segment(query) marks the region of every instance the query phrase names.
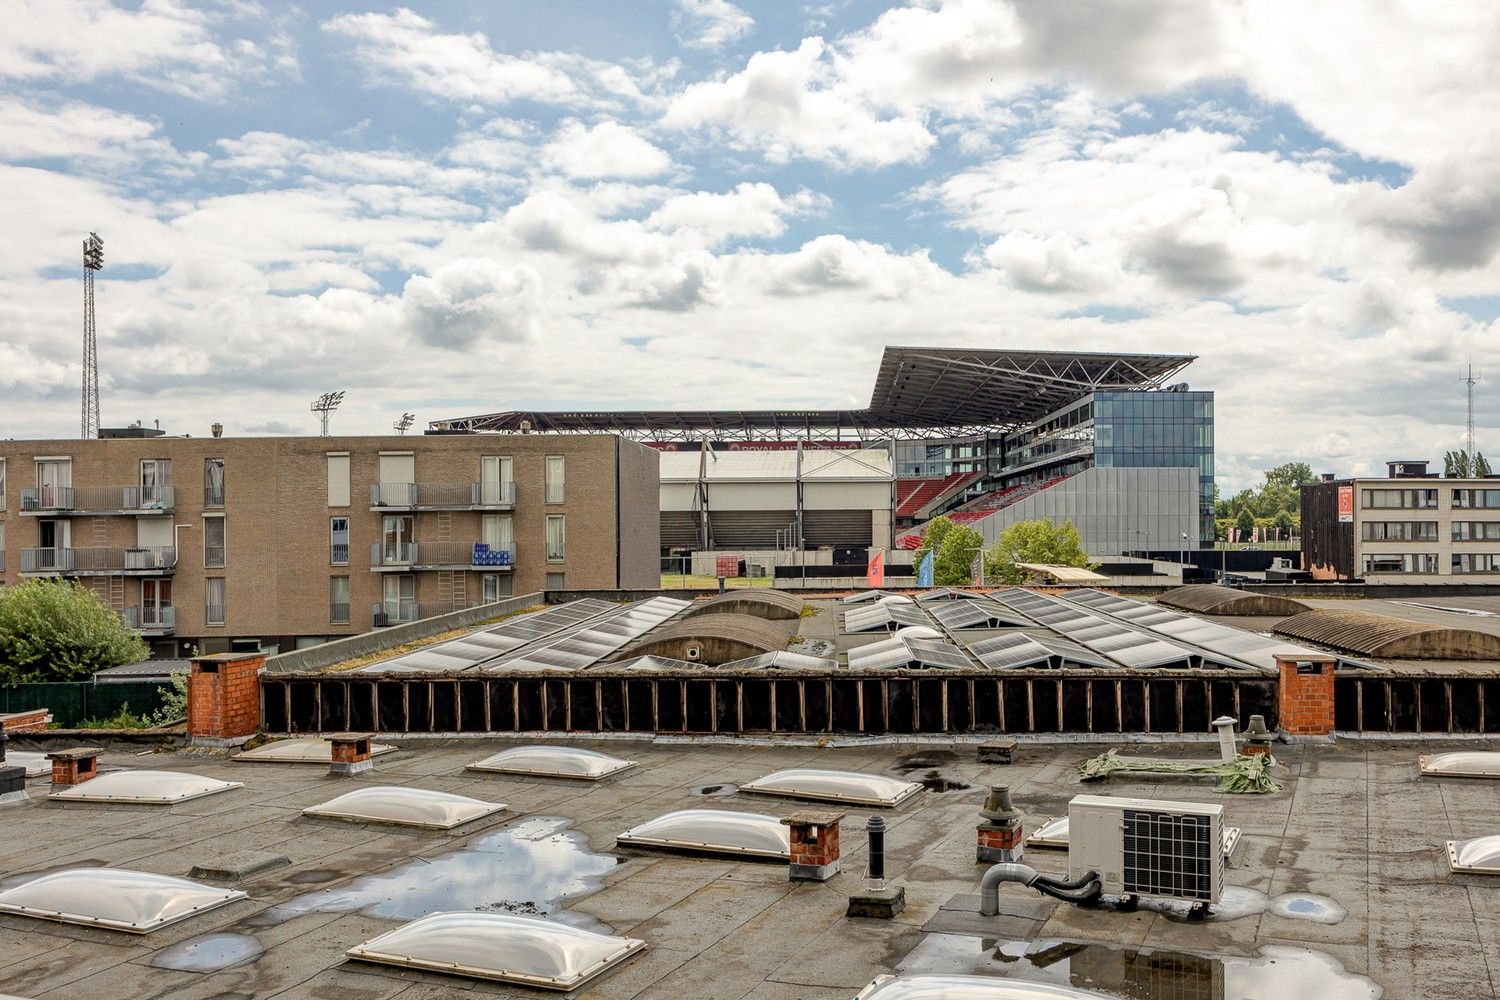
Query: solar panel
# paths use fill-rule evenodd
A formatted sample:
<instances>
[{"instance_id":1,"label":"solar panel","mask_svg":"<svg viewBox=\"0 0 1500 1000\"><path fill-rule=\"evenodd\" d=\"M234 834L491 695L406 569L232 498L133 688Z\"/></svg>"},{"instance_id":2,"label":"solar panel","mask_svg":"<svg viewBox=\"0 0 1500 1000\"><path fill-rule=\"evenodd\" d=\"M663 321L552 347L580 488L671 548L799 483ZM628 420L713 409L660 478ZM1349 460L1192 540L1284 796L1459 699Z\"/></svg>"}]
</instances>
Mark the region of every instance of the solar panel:
<instances>
[{"instance_id":1,"label":"solar panel","mask_svg":"<svg viewBox=\"0 0 1500 1000\"><path fill-rule=\"evenodd\" d=\"M624 607L613 606L615 613L609 617L583 622L566 634L534 644L523 650L480 664L480 671L486 673L557 670L572 671L591 666L690 606L691 601L659 596Z\"/></svg>"},{"instance_id":2,"label":"solar panel","mask_svg":"<svg viewBox=\"0 0 1500 1000\"><path fill-rule=\"evenodd\" d=\"M931 608L932 615L948 630L957 630L979 628L1022 627L1031 624L1028 620L1009 612L1006 608L985 600L955 600Z\"/></svg>"},{"instance_id":3,"label":"solar panel","mask_svg":"<svg viewBox=\"0 0 1500 1000\"><path fill-rule=\"evenodd\" d=\"M915 596L915 600L919 602L927 602L957 600L977 600L982 599L983 595L968 591L945 587L926 591Z\"/></svg>"},{"instance_id":4,"label":"solar panel","mask_svg":"<svg viewBox=\"0 0 1500 1000\"><path fill-rule=\"evenodd\" d=\"M908 667L971 669L973 665L956 646L943 640L894 636L894 637L849 650L849 667L853 669L888 669Z\"/></svg>"},{"instance_id":5,"label":"solar panel","mask_svg":"<svg viewBox=\"0 0 1500 1000\"><path fill-rule=\"evenodd\" d=\"M888 596L892 596L888 592L881 590L869 590L859 593L850 595L843 598L841 603L848 604L856 604L877 601L882 598Z\"/></svg>"},{"instance_id":6,"label":"solar panel","mask_svg":"<svg viewBox=\"0 0 1500 1000\"><path fill-rule=\"evenodd\" d=\"M1054 653L1025 634L1016 633L986 639L968 644L968 649L984 666L997 669L1016 668L1035 666L1055 667L1061 665Z\"/></svg>"},{"instance_id":7,"label":"solar panel","mask_svg":"<svg viewBox=\"0 0 1500 1000\"><path fill-rule=\"evenodd\" d=\"M359 674L444 674L470 671L486 661L522 648L539 639L556 635L607 612L618 612L621 606L590 598L571 602L506 620L491 627L357 669Z\"/></svg>"},{"instance_id":8,"label":"solar panel","mask_svg":"<svg viewBox=\"0 0 1500 1000\"><path fill-rule=\"evenodd\" d=\"M790 669L795 670L830 670L836 667L836 660L788 651L773 651L732 661L722 664L722 669L733 670Z\"/></svg>"},{"instance_id":9,"label":"solar panel","mask_svg":"<svg viewBox=\"0 0 1500 1000\"><path fill-rule=\"evenodd\" d=\"M892 631L902 627L931 626L932 622L921 608L912 603L896 604L882 603L851 609L844 613L844 632L853 633L880 630Z\"/></svg>"}]
</instances>

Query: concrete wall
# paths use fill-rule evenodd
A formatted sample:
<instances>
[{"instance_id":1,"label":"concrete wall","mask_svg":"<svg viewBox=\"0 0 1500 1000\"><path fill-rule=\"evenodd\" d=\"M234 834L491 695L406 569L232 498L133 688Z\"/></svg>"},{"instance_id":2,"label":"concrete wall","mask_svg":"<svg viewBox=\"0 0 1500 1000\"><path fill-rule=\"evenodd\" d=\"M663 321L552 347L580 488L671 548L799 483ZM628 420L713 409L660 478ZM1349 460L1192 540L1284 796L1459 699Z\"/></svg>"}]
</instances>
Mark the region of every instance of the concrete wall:
<instances>
[{"instance_id":1,"label":"concrete wall","mask_svg":"<svg viewBox=\"0 0 1500 1000\"><path fill-rule=\"evenodd\" d=\"M1198 547L1198 478L1195 470L1184 468L1094 468L1081 472L1062 483L1004 509L975 525L985 537L986 546L996 541L1007 526L1018 521L1036 519L1073 522L1081 534L1085 550L1095 556L1113 555L1133 549L1171 550L1187 533L1187 548Z\"/></svg>"},{"instance_id":2,"label":"concrete wall","mask_svg":"<svg viewBox=\"0 0 1500 1000\"><path fill-rule=\"evenodd\" d=\"M626 439L617 439L619 458L618 516L619 524L619 587L626 589L656 587L660 582L659 556L661 544L659 461L659 452Z\"/></svg>"}]
</instances>

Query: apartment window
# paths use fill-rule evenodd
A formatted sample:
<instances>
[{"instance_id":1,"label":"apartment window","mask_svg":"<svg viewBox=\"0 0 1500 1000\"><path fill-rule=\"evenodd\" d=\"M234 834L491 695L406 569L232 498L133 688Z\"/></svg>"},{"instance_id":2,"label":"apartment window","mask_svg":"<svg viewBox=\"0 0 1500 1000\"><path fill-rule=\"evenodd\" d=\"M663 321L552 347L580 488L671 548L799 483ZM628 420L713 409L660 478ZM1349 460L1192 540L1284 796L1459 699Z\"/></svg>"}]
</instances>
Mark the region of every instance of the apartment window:
<instances>
[{"instance_id":1,"label":"apartment window","mask_svg":"<svg viewBox=\"0 0 1500 1000\"><path fill-rule=\"evenodd\" d=\"M326 456L327 460L327 490L329 507L346 507L350 505L350 459L348 453L331 453Z\"/></svg>"},{"instance_id":2,"label":"apartment window","mask_svg":"<svg viewBox=\"0 0 1500 1000\"><path fill-rule=\"evenodd\" d=\"M1500 521L1456 521L1451 523L1451 537L1453 541L1500 541Z\"/></svg>"},{"instance_id":3,"label":"apartment window","mask_svg":"<svg viewBox=\"0 0 1500 1000\"><path fill-rule=\"evenodd\" d=\"M1485 573L1500 572L1500 554L1480 553L1462 553L1451 556L1451 569L1454 574L1473 573Z\"/></svg>"},{"instance_id":4,"label":"apartment window","mask_svg":"<svg viewBox=\"0 0 1500 1000\"><path fill-rule=\"evenodd\" d=\"M6 460L0 457L0 512L4 511L6 504Z\"/></svg>"},{"instance_id":5,"label":"apartment window","mask_svg":"<svg viewBox=\"0 0 1500 1000\"><path fill-rule=\"evenodd\" d=\"M346 576L335 576L330 578L330 624L348 624L350 620L350 578Z\"/></svg>"},{"instance_id":6,"label":"apartment window","mask_svg":"<svg viewBox=\"0 0 1500 1000\"><path fill-rule=\"evenodd\" d=\"M502 504L514 502L513 460L509 457L499 456L483 456L482 461L481 486L481 504Z\"/></svg>"},{"instance_id":7,"label":"apartment window","mask_svg":"<svg viewBox=\"0 0 1500 1000\"><path fill-rule=\"evenodd\" d=\"M225 518L221 516L204 516L204 565L208 568L219 568L226 566L226 533Z\"/></svg>"},{"instance_id":8,"label":"apartment window","mask_svg":"<svg viewBox=\"0 0 1500 1000\"><path fill-rule=\"evenodd\" d=\"M546 547L546 559L550 562L559 562L564 560L566 552L565 519L564 515L547 515L546 520L546 529L545 533Z\"/></svg>"},{"instance_id":9,"label":"apartment window","mask_svg":"<svg viewBox=\"0 0 1500 1000\"><path fill-rule=\"evenodd\" d=\"M382 579L383 597L383 609L387 622L392 623L416 621L418 617L417 606L415 598L415 577L411 575L387 575Z\"/></svg>"},{"instance_id":10,"label":"apartment window","mask_svg":"<svg viewBox=\"0 0 1500 1000\"><path fill-rule=\"evenodd\" d=\"M545 460L545 502L551 504L559 504L564 502L565 490L565 461L564 456L547 456Z\"/></svg>"},{"instance_id":11,"label":"apartment window","mask_svg":"<svg viewBox=\"0 0 1500 1000\"><path fill-rule=\"evenodd\" d=\"M491 552L505 552L509 553L514 551L514 540L513 517L508 514L494 514L481 516L481 541L488 546Z\"/></svg>"},{"instance_id":12,"label":"apartment window","mask_svg":"<svg viewBox=\"0 0 1500 1000\"><path fill-rule=\"evenodd\" d=\"M1366 541L1400 540L1405 541L1438 541L1438 521L1398 522L1366 521L1361 524L1361 538Z\"/></svg>"},{"instance_id":13,"label":"apartment window","mask_svg":"<svg viewBox=\"0 0 1500 1000\"><path fill-rule=\"evenodd\" d=\"M40 460L36 462L37 504L41 509L70 509L73 505L73 493L71 485L71 459L64 458Z\"/></svg>"},{"instance_id":14,"label":"apartment window","mask_svg":"<svg viewBox=\"0 0 1500 1000\"><path fill-rule=\"evenodd\" d=\"M350 521L348 517L340 516L330 517L330 561L332 565L349 565L350 557Z\"/></svg>"},{"instance_id":15,"label":"apartment window","mask_svg":"<svg viewBox=\"0 0 1500 1000\"><path fill-rule=\"evenodd\" d=\"M171 461L166 459L148 459L140 462L140 508L170 507L172 499L171 478Z\"/></svg>"},{"instance_id":16,"label":"apartment window","mask_svg":"<svg viewBox=\"0 0 1500 1000\"><path fill-rule=\"evenodd\" d=\"M1452 507L1462 509L1487 509L1500 508L1500 489L1454 489L1452 493Z\"/></svg>"},{"instance_id":17,"label":"apartment window","mask_svg":"<svg viewBox=\"0 0 1500 1000\"><path fill-rule=\"evenodd\" d=\"M553 573L545 573L545 589L549 591L557 591L566 589L566 574L561 572Z\"/></svg>"},{"instance_id":18,"label":"apartment window","mask_svg":"<svg viewBox=\"0 0 1500 1000\"><path fill-rule=\"evenodd\" d=\"M383 518L382 558L385 563L407 563L414 561L415 553L413 549L414 535L414 517L410 515L388 515Z\"/></svg>"},{"instance_id":19,"label":"apartment window","mask_svg":"<svg viewBox=\"0 0 1500 1000\"><path fill-rule=\"evenodd\" d=\"M1363 489L1362 494L1362 507L1369 509L1436 509L1438 489Z\"/></svg>"},{"instance_id":20,"label":"apartment window","mask_svg":"<svg viewBox=\"0 0 1500 1000\"><path fill-rule=\"evenodd\" d=\"M1425 553L1411 554L1368 554L1363 555L1363 573L1368 574L1402 573L1415 574L1435 574L1438 570L1438 555Z\"/></svg>"},{"instance_id":21,"label":"apartment window","mask_svg":"<svg viewBox=\"0 0 1500 1000\"><path fill-rule=\"evenodd\" d=\"M225 464L223 458L207 458L204 463L204 505L210 507L224 506L224 484Z\"/></svg>"},{"instance_id":22,"label":"apartment window","mask_svg":"<svg viewBox=\"0 0 1500 1000\"><path fill-rule=\"evenodd\" d=\"M482 574L481 581L482 599L484 603L491 603L513 595L513 578L508 574L490 574Z\"/></svg>"},{"instance_id":23,"label":"apartment window","mask_svg":"<svg viewBox=\"0 0 1500 1000\"><path fill-rule=\"evenodd\" d=\"M223 626L226 621L225 613L226 597L226 579L221 577L211 577L205 579L205 621L207 625Z\"/></svg>"}]
</instances>

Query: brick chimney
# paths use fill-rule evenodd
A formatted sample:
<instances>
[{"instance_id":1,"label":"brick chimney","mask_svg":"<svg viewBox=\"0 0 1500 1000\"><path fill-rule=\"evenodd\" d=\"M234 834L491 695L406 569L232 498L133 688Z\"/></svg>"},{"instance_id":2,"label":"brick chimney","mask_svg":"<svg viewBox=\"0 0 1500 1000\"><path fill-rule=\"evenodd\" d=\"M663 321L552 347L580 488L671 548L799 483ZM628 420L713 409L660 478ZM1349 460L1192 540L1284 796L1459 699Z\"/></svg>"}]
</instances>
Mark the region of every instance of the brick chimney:
<instances>
[{"instance_id":1,"label":"brick chimney","mask_svg":"<svg viewBox=\"0 0 1500 1000\"><path fill-rule=\"evenodd\" d=\"M258 675L265 665L265 655L261 653L223 653L193 658L189 684L188 730L192 744L218 746L237 745L260 729L260 696Z\"/></svg>"},{"instance_id":2,"label":"brick chimney","mask_svg":"<svg viewBox=\"0 0 1500 1000\"><path fill-rule=\"evenodd\" d=\"M50 752L46 756L52 765L51 783L55 788L77 785L92 779L97 775L97 759L100 749L91 747L77 747Z\"/></svg>"},{"instance_id":3,"label":"brick chimney","mask_svg":"<svg viewBox=\"0 0 1500 1000\"><path fill-rule=\"evenodd\" d=\"M331 744L331 755L330 774L344 776L355 775L372 769L372 744L373 734L365 733L346 733L325 734L324 738Z\"/></svg>"},{"instance_id":4,"label":"brick chimney","mask_svg":"<svg viewBox=\"0 0 1500 1000\"><path fill-rule=\"evenodd\" d=\"M840 871L840 821L844 813L825 810L800 810L782 819L782 823L790 827L790 858L789 881L826 881Z\"/></svg>"},{"instance_id":5,"label":"brick chimney","mask_svg":"<svg viewBox=\"0 0 1500 1000\"><path fill-rule=\"evenodd\" d=\"M1288 735L1307 736L1327 736L1334 731L1334 684L1335 662L1332 656L1303 656L1277 654L1275 658L1279 671L1278 694L1279 729Z\"/></svg>"}]
</instances>

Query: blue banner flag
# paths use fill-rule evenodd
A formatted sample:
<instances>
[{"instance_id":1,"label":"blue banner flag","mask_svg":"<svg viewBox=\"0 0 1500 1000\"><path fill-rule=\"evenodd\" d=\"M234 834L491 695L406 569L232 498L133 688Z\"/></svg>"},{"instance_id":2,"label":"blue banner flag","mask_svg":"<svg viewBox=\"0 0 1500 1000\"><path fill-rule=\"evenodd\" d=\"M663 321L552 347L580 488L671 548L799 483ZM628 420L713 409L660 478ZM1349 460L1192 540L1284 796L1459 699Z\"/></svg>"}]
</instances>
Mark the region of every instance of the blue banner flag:
<instances>
[{"instance_id":1,"label":"blue banner flag","mask_svg":"<svg viewBox=\"0 0 1500 1000\"><path fill-rule=\"evenodd\" d=\"M933 576L933 568L934 552L929 550L919 564L917 572L917 587L929 588L934 585Z\"/></svg>"}]
</instances>

